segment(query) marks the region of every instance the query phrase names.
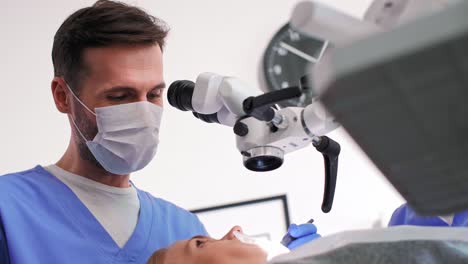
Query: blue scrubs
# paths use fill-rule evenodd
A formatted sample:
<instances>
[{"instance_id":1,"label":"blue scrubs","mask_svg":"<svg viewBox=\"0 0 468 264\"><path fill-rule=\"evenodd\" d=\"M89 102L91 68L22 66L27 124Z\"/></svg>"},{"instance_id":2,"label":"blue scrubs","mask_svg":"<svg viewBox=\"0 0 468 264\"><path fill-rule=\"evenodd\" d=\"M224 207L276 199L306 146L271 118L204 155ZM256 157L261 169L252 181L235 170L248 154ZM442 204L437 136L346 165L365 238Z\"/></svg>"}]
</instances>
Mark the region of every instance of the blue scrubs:
<instances>
[{"instance_id":1,"label":"blue scrubs","mask_svg":"<svg viewBox=\"0 0 468 264\"><path fill-rule=\"evenodd\" d=\"M450 225L444 221L439 217L426 217L417 215L407 204L405 204L395 210L393 214L389 223L389 226L406 225L429 226L445 226L464 227L468 227L468 211L465 211L455 214L453 220L452 224Z\"/></svg>"},{"instance_id":2,"label":"blue scrubs","mask_svg":"<svg viewBox=\"0 0 468 264\"><path fill-rule=\"evenodd\" d=\"M0 223L0 263L4 264L8 264L10 263L9 258L8 249L6 241L6 237L4 232L3 227L1 224L1 220Z\"/></svg>"},{"instance_id":3,"label":"blue scrubs","mask_svg":"<svg viewBox=\"0 0 468 264\"><path fill-rule=\"evenodd\" d=\"M137 190L140 203L140 210L138 222L134 232L124 247L120 248L87 208L67 186L40 166L33 169L0 177L0 224L5 232L9 256L11 263L27 264L45 263L146 263L147 259L157 250L168 246L177 240L188 239L196 235L207 235L205 228L195 215L168 202L154 197L143 191Z\"/></svg>"}]
</instances>

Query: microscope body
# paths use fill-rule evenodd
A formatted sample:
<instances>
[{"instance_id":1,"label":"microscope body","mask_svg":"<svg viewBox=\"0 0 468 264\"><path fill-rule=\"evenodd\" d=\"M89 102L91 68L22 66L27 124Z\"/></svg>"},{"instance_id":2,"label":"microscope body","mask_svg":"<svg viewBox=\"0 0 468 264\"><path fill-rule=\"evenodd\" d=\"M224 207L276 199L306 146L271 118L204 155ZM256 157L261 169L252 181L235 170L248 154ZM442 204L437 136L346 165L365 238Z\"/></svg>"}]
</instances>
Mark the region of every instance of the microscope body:
<instances>
[{"instance_id":1,"label":"microscope body","mask_svg":"<svg viewBox=\"0 0 468 264\"><path fill-rule=\"evenodd\" d=\"M269 146L275 148L284 155L308 146L316 139L330 132L339 126L318 101L317 101L305 107L289 107L280 109L276 111L274 119L270 122L260 121L254 117L250 117L240 120L249 129L240 134L235 131L237 135L236 137L237 147L241 153L249 153L255 151L256 147Z\"/></svg>"}]
</instances>

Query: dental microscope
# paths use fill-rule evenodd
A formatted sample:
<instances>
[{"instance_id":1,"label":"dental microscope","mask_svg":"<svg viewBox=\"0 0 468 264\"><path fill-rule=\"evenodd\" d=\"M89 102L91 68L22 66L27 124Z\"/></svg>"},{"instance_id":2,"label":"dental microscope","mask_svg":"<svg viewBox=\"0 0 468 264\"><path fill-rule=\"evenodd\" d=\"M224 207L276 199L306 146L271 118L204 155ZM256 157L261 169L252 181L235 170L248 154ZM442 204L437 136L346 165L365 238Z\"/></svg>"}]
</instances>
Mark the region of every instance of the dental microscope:
<instances>
[{"instance_id":1,"label":"dental microscope","mask_svg":"<svg viewBox=\"0 0 468 264\"><path fill-rule=\"evenodd\" d=\"M317 150L323 154L325 165L325 179L324 196L322 204L322 212L329 212L332 207L336 183L338 163L338 156L340 152L340 145L325 135L339 126L318 101L305 107L293 107L279 108L276 104L285 100L299 97L308 89L306 77L302 78L300 86L288 88L262 94L260 90L251 87L237 78L224 76L209 72L198 75L196 82L186 80L176 81L171 84L168 90L168 101L174 107L183 111L192 111L196 118L209 123L217 123L232 127L236 137L237 147L243 158L243 164L247 169L258 172L272 171L280 167L283 163L285 154L301 149L312 144Z\"/></svg>"}]
</instances>

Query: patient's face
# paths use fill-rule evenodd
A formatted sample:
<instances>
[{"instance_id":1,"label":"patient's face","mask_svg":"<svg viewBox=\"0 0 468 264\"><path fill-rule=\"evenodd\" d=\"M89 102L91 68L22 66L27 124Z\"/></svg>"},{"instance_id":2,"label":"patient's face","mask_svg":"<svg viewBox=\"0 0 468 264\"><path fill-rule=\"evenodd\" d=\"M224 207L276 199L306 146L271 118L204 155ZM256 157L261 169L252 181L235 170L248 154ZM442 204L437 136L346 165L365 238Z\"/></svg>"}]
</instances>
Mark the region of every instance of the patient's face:
<instances>
[{"instance_id":1,"label":"patient's face","mask_svg":"<svg viewBox=\"0 0 468 264\"><path fill-rule=\"evenodd\" d=\"M167 264L265 264L267 256L263 250L255 245L247 244L243 243L236 239L233 233L236 230L241 231L239 227L233 227L222 239L218 240L207 237L198 236L188 240L179 241L161 252L163 254L156 254L152 257L148 263ZM154 262L150 261L155 260Z\"/></svg>"}]
</instances>

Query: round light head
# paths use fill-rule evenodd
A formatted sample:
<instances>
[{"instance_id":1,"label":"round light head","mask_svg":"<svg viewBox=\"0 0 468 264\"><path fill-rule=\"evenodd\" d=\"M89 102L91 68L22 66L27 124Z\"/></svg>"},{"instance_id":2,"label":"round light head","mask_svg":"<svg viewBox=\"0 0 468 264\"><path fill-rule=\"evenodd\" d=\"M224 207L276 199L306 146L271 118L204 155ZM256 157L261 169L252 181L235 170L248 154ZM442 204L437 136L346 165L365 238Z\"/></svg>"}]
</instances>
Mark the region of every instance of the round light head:
<instances>
[{"instance_id":1,"label":"round light head","mask_svg":"<svg viewBox=\"0 0 468 264\"><path fill-rule=\"evenodd\" d=\"M248 150L243 153L243 159L244 165L247 169L258 172L263 172L270 171L274 170L278 168L283 164L284 156L284 151L279 148L270 146L260 146Z\"/></svg>"}]
</instances>

